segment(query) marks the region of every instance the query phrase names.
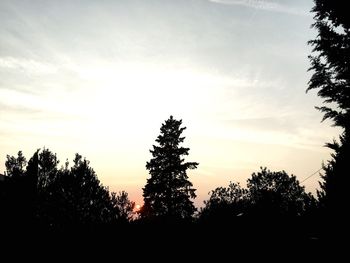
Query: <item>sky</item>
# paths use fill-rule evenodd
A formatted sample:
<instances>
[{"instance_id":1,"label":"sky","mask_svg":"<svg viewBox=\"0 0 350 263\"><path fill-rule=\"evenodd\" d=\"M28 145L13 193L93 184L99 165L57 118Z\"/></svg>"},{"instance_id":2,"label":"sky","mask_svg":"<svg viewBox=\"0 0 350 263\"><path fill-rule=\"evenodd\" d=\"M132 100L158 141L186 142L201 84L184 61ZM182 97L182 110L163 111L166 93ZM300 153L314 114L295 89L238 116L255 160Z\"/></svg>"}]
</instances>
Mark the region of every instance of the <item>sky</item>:
<instances>
[{"instance_id":1,"label":"sky","mask_svg":"<svg viewBox=\"0 0 350 263\"><path fill-rule=\"evenodd\" d=\"M228 185L230 181L239 182L244 186L247 179L262 166L275 171L285 170L302 181L321 167L330 157L330 151L323 145L337 137L339 131L328 122L321 122L322 116L313 106L323 103L314 92L304 93L312 72L307 72L311 48L306 42L317 35L310 27L313 20L309 11L313 5L312 0L151 0L51 1L1 0L0 8L0 172L5 171L6 154L15 155L21 149L28 160L38 148L47 148L56 153L63 164L67 158L72 162L74 154L78 152L89 160L102 183L113 191L126 190L136 203L142 203L142 188L149 176L144 164L151 158L150 150L158 134L161 125L171 114L186 125L184 146L191 149L186 160L199 162L199 167L187 174L197 190L196 206L201 206L211 190ZM303 183L308 191L314 192L320 179L318 173Z\"/></svg>"}]
</instances>

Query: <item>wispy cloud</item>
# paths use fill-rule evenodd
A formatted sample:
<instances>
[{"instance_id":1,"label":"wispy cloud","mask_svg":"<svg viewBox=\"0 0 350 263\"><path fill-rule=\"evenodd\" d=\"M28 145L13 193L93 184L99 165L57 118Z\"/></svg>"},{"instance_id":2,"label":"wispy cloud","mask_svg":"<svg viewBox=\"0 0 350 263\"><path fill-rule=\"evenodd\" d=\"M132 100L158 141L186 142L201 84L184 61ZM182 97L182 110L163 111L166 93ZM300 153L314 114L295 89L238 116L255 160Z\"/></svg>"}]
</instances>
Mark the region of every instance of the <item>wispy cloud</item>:
<instances>
[{"instance_id":1,"label":"wispy cloud","mask_svg":"<svg viewBox=\"0 0 350 263\"><path fill-rule=\"evenodd\" d=\"M209 0L209 2L218 3L216 4L233 5L238 5L252 8L275 12L284 13L295 15L302 15L307 16L311 14L307 12L306 11L299 8L275 1L257 0Z\"/></svg>"},{"instance_id":2,"label":"wispy cloud","mask_svg":"<svg viewBox=\"0 0 350 263\"><path fill-rule=\"evenodd\" d=\"M42 111L35 109L21 105L11 105L0 101L0 113L5 114L29 114L27 115L39 113Z\"/></svg>"},{"instance_id":3,"label":"wispy cloud","mask_svg":"<svg viewBox=\"0 0 350 263\"><path fill-rule=\"evenodd\" d=\"M32 59L18 58L8 56L6 57L0 57L0 68L6 68L11 69L20 70L27 73L31 75L51 74L56 72L58 68L51 64L38 61Z\"/></svg>"}]
</instances>

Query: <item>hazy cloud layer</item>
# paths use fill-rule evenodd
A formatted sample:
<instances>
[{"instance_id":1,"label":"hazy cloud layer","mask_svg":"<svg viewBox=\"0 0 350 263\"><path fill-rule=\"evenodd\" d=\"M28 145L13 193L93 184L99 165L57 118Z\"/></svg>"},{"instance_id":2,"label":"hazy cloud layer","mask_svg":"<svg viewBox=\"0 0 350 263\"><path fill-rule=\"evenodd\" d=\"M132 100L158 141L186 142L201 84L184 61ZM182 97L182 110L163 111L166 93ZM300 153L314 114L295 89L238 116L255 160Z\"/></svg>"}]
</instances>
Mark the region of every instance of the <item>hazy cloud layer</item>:
<instances>
[{"instance_id":1,"label":"hazy cloud layer","mask_svg":"<svg viewBox=\"0 0 350 263\"><path fill-rule=\"evenodd\" d=\"M184 119L192 157L202 164L196 173L208 179L205 183L198 179L197 184L205 184L204 193L220 175L223 181L234 174L250 172L260 165L289 169L296 173L307 174L309 170L318 169L328 152L320 146L337 134L326 123L320 124L321 115L312 107L321 103L314 94L304 95L309 77L307 56L311 49L305 43L315 35L310 28L312 1L205 0L153 1L0 1L0 124L2 128L0 143L0 158L22 149L29 155L37 148L45 145L58 152L61 159L72 156L77 150L88 157L97 171L107 178L116 178L106 184L117 185L118 176L130 177L130 182L139 182L140 190L147 174L143 166L150 156L148 151L157 136L161 122L171 114ZM289 157L304 164L299 166L288 162ZM0 171L5 168L0 159ZM116 159L120 164L115 167Z\"/></svg>"}]
</instances>

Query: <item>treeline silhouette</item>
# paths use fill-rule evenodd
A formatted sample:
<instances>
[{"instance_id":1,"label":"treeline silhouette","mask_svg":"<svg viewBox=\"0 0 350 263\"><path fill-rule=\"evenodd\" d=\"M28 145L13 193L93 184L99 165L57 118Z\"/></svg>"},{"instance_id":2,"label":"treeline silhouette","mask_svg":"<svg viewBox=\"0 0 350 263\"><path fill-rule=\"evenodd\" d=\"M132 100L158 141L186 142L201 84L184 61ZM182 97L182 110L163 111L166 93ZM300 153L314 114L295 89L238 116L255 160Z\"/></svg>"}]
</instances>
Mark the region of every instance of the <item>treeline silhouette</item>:
<instances>
[{"instance_id":1,"label":"treeline silhouette","mask_svg":"<svg viewBox=\"0 0 350 263\"><path fill-rule=\"evenodd\" d=\"M318 201L300 185L296 177L283 171L273 172L264 167L247 180L247 189L232 181L228 187L219 187L210 192L210 198L204 202L204 207L197 211L192 201L196 196L193 188L187 177L186 170L195 168L200 164L193 162L185 162L183 156L188 155L189 149L179 146L186 138L181 136L186 127L181 127L182 121L171 117L161 126L161 133L156 140L158 145L154 145L151 151L153 158L145 165L151 175L143 189L144 204L140 210L136 211L134 202L130 201L125 191L114 193L100 183L88 160L76 154L71 166L67 160L61 167L56 155L48 149L37 150L29 160L19 151L17 156L7 156L5 164L6 170L0 181L0 208L2 225L16 229L35 229L35 231L49 231L54 232L71 230L94 231L120 229L135 231L158 231L159 228L176 235L187 229L201 233L214 229L228 233L234 228L241 241L250 233L249 238L296 239L307 240L320 238L320 234L314 231L314 225L309 222L316 216L319 205ZM307 223L309 228L300 230L301 223ZM183 231L177 232L178 227ZM284 226L280 226L282 221Z\"/></svg>"},{"instance_id":2,"label":"treeline silhouette","mask_svg":"<svg viewBox=\"0 0 350 263\"><path fill-rule=\"evenodd\" d=\"M90 227L100 225L122 224L139 221L148 223L207 222L228 222L236 217L258 217L262 218L295 217L312 214L317 210L318 202L311 193L306 193L304 189L294 175L288 175L285 171L273 172L265 168L251 176L247 181L247 188L242 188L240 184L231 182L228 187L219 187L211 191L209 200L204 202L204 207L197 211L192 201L196 196L195 191L186 173L186 169L195 169L199 164L195 162L185 162L184 156L189 154L189 148L185 148L180 145L186 138L181 136L186 127L181 127L182 121L171 117L161 126L161 132L156 141L158 145L154 145L151 151L153 157L145 166L150 172L150 177L143 189L144 204L139 211L135 211L135 203L129 200L128 195L125 191L116 194L101 184L89 162L77 153L70 167L68 160L59 167L59 161L56 155L48 149L37 150L29 160L19 151L17 156L8 156L5 164L6 170L0 182L2 219L8 223L23 224L33 224L55 229L76 226Z\"/></svg>"},{"instance_id":3,"label":"treeline silhouette","mask_svg":"<svg viewBox=\"0 0 350 263\"><path fill-rule=\"evenodd\" d=\"M20 150L17 157L8 155L5 163L6 169L5 175L2 176L0 183L0 192L1 220L7 225L12 224L28 226L35 225L47 228L58 229L68 227L89 227L102 224L123 223L128 222L132 215L134 204L128 198L128 194L123 191L117 194L110 191L100 183L94 171L90 166L88 161L77 153L70 168L67 160L63 166L58 167L59 163L57 156L48 149L37 150L28 162Z\"/></svg>"}]
</instances>

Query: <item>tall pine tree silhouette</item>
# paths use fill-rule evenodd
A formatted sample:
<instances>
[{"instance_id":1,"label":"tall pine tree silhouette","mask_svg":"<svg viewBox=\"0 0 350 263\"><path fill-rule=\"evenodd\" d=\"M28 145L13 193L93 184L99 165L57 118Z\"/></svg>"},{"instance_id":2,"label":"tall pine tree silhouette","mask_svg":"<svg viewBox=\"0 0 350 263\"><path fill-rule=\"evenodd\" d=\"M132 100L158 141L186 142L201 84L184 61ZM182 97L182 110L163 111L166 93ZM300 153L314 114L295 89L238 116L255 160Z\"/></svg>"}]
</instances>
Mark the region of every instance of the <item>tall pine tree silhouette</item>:
<instances>
[{"instance_id":1,"label":"tall pine tree silhouette","mask_svg":"<svg viewBox=\"0 0 350 263\"><path fill-rule=\"evenodd\" d=\"M151 176L143 189L144 205L140 212L142 216L148 218L160 217L172 220L181 219L190 219L196 210L191 199L196 198L195 190L192 184L188 179L187 170L197 168L198 163L194 162L185 162L183 156L188 155L189 149L179 146L186 138L181 136L186 127L181 127L183 120L176 120L171 116L161 127L160 134L155 141L160 145L153 145L153 150L149 150L152 154L153 158L146 164L146 168L149 172Z\"/></svg>"}]
</instances>

